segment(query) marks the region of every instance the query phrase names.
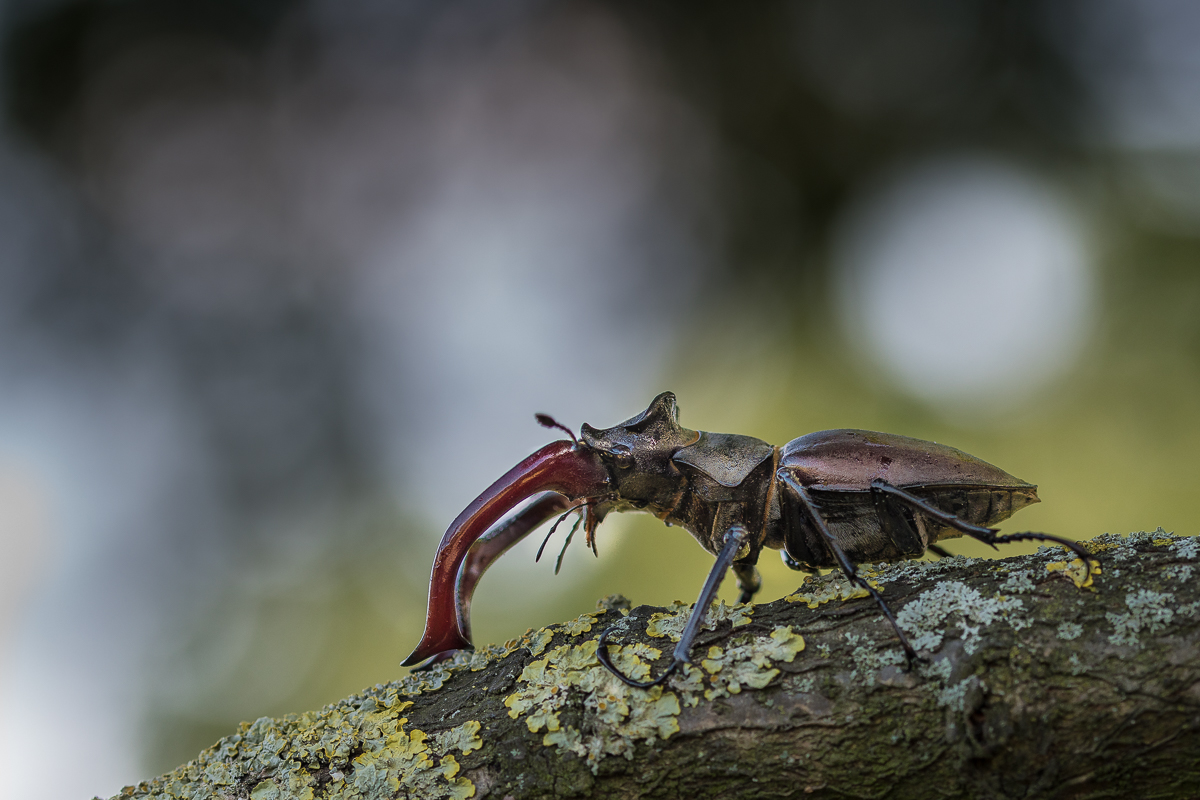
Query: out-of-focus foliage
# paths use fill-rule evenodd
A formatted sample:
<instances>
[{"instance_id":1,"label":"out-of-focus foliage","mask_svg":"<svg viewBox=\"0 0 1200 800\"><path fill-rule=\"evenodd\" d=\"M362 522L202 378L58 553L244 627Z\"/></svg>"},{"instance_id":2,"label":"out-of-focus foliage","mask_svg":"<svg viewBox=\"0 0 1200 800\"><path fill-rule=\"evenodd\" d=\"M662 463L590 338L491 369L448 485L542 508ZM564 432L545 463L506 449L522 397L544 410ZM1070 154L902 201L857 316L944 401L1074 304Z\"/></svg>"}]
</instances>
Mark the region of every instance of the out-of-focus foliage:
<instances>
[{"instance_id":1,"label":"out-of-focus foliage","mask_svg":"<svg viewBox=\"0 0 1200 800\"><path fill-rule=\"evenodd\" d=\"M1193 534L1200 427L1200 63L1193 53L1200 15L1185 3L836 0L788 3L148 2L25 0L6 7L0 65L5 116L0 136L0 522L0 786L23 798L58 796L28 781L60 707L89 722L95 760L57 785L64 794L104 793L185 760L241 720L308 709L392 676L420 633L428 568L443 528L488 483L548 439L531 414L607 426L638 412L657 391L676 391L688 427L751 434L778 444L815 429L854 426L948 442L1039 485L1043 501L1005 525L1078 537L1161 527ZM639 604L693 599L712 560L684 533L632 516L602 526L597 561L576 542L555 578L552 559L532 564L541 533L511 551L482 582L473 608L476 641L496 641L591 609L597 597L621 591ZM764 596L790 593L799 579L768 553Z\"/></svg>"}]
</instances>

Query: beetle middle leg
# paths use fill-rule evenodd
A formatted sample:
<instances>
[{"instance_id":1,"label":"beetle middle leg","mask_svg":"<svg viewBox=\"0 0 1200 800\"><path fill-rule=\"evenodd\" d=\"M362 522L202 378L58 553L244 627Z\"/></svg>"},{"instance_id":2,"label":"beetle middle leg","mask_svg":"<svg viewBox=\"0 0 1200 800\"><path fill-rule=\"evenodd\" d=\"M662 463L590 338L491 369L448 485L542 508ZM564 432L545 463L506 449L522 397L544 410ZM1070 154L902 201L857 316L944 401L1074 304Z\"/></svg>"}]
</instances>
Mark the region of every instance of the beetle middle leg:
<instances>
[{"instance_id":1,"label":"beetle middle leg","mask_svg":"<svg viewBox=\"0 0 1200 800\"><path fill-rule=\"evenodd\" d=\"M744 526L738 523L731 526L724 536L723 545L701 591L687 624L673 652L673 660L664 673L655 680L642 682L631 679L618 669L609 656L607 639L614 626L609 627L600 636L596 653L599 660L607 669L627 684L636 688L647 689L662 683L683 664L688 662L691 647L698 634L719 587L728 569L746 546L749 534Z\"/></svg>"},{"instance_id":2,"label":"beetle middle leg","mask_svg":"<svg viewBox=\"0 0 1200 800\"><path fill-rule=\"evenodd\" d=\"M857 567L848 557L828 527L804 486L785 469L778 472L777 476L789 486L804 507L811 523L821 536L833 557L847 579L867 591L877 604L885 617L892 626L903 647L909 665L915 660L919 660L919 656L901 629L892 611L876 588L857 573Z\"/></svg>"},{"instance_id":3,"label":"beetle middle leg","mask_svg":"<svg viewBox=\"0 0 1200 800\"><path fill-rule=\"evenodd\" d=\"M930 552L934 553L939 559L954 557L951 553L939 545L935 544L930 544L926 549Z\"/></svg>"},{"instance_id":4,"label":"beetle middle leg","mask_svg":"<svg viewBox=\"0 0 1200 800\"><path fill-rule=\"evenodd\" d=\"M735 564L732 567L740 592L737 603L750 603L755 593L761 589L762 583L761 575L755 566L750 564Z\"/></svg>"},{"instance_id":5,"label":"beetle middle leg","mask_svg":"<svg viewBox=\"0 0 1200 800\"><path fill-rule=\"evenodd\" d=\"M1060 544L1074 552L1085 564L1089 564L1094 560L1089 552L1079 543L1052 535L1038 532L1026 532L1010 534L999 534L995 529L972 524L942 510L911 493L880 479L871 482L871 492L878 496L882 495L893 501L906 505L914 511L921 513L995 548L997 544L1019 541L1048 541ZM934 545L930 545L929 549L933 549Z\"/></svg>"}]
</instances>

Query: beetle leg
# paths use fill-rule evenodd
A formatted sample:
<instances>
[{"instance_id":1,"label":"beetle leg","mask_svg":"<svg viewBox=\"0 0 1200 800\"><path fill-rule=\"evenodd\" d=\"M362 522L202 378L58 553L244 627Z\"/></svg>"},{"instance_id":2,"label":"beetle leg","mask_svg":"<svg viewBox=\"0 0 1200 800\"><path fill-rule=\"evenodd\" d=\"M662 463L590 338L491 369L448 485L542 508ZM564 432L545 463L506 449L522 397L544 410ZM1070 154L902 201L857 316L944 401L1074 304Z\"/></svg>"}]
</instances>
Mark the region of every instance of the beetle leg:
<instances>
[{"instance_id":1,"label":"beetle leg","mask_svg":"<svg viewBox=\"0 0 1200 800\"><path fill-rule=\"evenodd\" d=\"M749 603L762 586L762 579L760 573L754 565L744 564L733 564L732 569L737 580L740 592L738 600L739 603Z\"/></svg>"},{"instance_id":2,"label":"beetle leg","mask_svg":"<svg viewBox=\"0 0 1200 800\"><path fill-rule=\"evenodd\" d=\"M930 544L926 549L940 558L946 558L953 557L951 553L942 547L936 544Z\"/></svg>"},{"instance_id":3,"label":"beetle leg","mask_svg":"<svg viewBox=\"0 0 1200 800\"><path fill-rule=\"evenodd\" d=\"M849 558L833 536L804 487L786 470L780 470L777 474L793 491L804 506L813 525L822 537L838 565L848 579L869 593L893 628L902 645L909 665L920 658L900 627L893 613L876 588L868 581L857 574L857 567Z\"/></svg>"},{"instance_id":4,"label":"beetle leg","mask_svg":"<svg viewBox=\"0 0 1200 800\"><path fill-rule=\"evenodd\" d=\"M937 520L995 548L997 544L1023 540L1036 541L1048 541L1060 544L1074 552L1086 564L1090 564L1094 560L1089 552L1077 542L1052 535L1038 532L1026 532L1010 534L999 534L996 529L970 524L938 508L907 491L877 478L871 484L871 491L889 495L910 506L913 510L927 515Z\"/></svg>"},{"instance_id":5,"label":"beetle leg","mask_svg":"<svg viewBox=\"0 0 1200 800\"><path fill-rule=\"evenodd\" d=\"M646 689L662 683L683 664L688 662L691 647L702 626L722 580L734 560L746 545L748 533L744 526L738 523L731 526L724 536L723 545L708 576L679 641L674 649L672 662L660 677L652 681L644 682L635 681L621 672L612 661L608 652L607 638L615 626L610 626L601 634L597 649L597 657L606 668L625 683L636 688Z\"/></svg>"}]
</instances>

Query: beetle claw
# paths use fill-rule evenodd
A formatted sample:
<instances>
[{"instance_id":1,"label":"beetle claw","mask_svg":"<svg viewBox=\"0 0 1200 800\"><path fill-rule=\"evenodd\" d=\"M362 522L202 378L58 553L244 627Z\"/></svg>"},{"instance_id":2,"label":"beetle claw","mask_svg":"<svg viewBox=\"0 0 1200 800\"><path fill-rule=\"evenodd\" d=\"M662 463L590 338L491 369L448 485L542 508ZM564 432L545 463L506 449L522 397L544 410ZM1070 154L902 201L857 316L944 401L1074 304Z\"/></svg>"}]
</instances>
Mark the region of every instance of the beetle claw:
<instances>
[{"instance_id":1,"label":"beetle claw","mask_svg":"<svg viewBox=\"0 0 1200 800\"><path fill-rule=\"evenodd\" d=\"M601 664L622 681L632 687L642 689L649 689L664 682L685 662L675 658L660 677L652 681L643 682L637 681L624 674L612 661L608 649L607 638L617 625L612 625L605 629L599 639L596 654Z\"/></svg>"}]
</instances>

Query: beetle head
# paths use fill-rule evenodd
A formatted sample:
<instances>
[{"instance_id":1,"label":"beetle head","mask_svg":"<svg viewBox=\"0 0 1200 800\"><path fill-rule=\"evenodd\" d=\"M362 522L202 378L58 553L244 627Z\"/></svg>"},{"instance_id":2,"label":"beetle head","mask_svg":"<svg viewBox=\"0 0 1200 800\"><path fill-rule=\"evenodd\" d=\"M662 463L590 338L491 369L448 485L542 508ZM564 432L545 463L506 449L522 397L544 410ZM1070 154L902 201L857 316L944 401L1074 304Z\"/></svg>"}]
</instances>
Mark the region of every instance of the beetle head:
<instances>
[{"instance_id":1,"label":"beetle head","mask_svg":"<svg viewBox=\"0 0 1200 800\"><path fill-rule=\"evenodd\" d=\"M609 470L620 498L639 506L669 504L678 490L682 475L672 461L672 456L680 449L696 442L700 432L680 427L678 420L678 407L673 392L664 392L656 397L642 413L614 427L600 430L584 423L580 431L584 443L598 454Z\"/></svg>"}]
</instances>

